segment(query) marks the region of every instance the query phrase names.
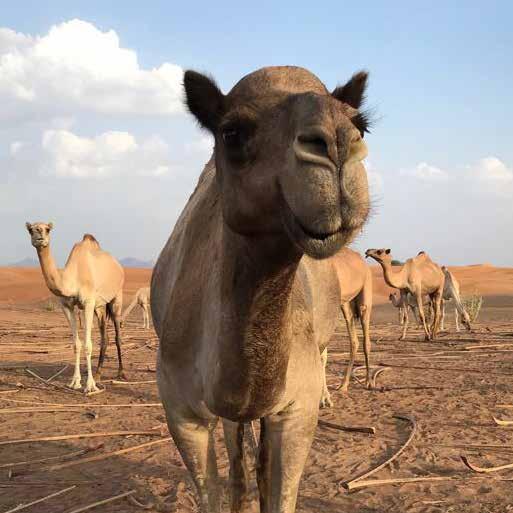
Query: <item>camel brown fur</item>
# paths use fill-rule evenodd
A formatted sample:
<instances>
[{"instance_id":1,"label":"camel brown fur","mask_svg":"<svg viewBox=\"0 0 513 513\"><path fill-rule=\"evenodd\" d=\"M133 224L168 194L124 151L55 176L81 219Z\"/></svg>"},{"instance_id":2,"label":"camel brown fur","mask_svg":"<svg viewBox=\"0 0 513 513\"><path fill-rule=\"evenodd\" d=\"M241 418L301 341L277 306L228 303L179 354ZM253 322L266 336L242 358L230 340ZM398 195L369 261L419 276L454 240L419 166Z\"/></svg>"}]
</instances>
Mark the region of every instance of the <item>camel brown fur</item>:
<instances>
[{"instance_id":1,"label":"camel brown fur","mask_svg":"<svg viewBox=\"0 0 513 513\"><path fill-rule=\"evenodd\" d=\"M404 302L407 293L412 294L415 298L419 315L425 334L426 340L434 340L439 329L441 314L441 304L445 280L445 276L440 266L432 261L426 252L421 251L416 257L408 259L399 270L395 272L392 263L391 249L368 249L365 257L370 257L377 261L383 269L385 282L390 286L399 289ZM423 305L423 295L429 295L434 311L431 329L427 326ZM405 338L408 326L408 320L406 317L401 340Z\"/></svg>"},{"instance_id":2,"label":"camel brown fur","mask_svg":"<svg viewBox=\"0 0 513 513\"><path fill-rule=\"evenodd\" d=\"M445 312L446 302L450 301L454 302L455 310L455 323L456 331L460 331L459 324L460 315L462 323L470 332L471 328L471 323L469 315L462 302L460 294L460 287L459 283L453 274L445 267L441 267L445 275L445 282L442 302L441 325L441 330L444 330Z\"/></svg>"},{"instance_id":3,"label":"camel brown fur","mask_svg":"<svg viewBox=\"0 0 513 513\"><path fill-rule=\"evenodd\" d=\"M36 249L45 281L50 291L58 298L71 329L75 351L75 365L74 374L69 386L74 389L81 389L80 363L81 343L77 326L75 309L84 310L84 343L87 365L87 379L85 392L89 393L98 390L92 371L91 357L92 353L92 342L91 335L93 324L93 318L96 314L101 334L101 345L96 376L97 381L101 376L101 370L108 342L107 333L107 319L111 316L115 328L119 367L118 376L124 379L121 351L121 339L120 326L124 272L119 262L108 253L102 250L96 239L91 234L86 234L81 241L74 245L63 270L58 269L50 249L50 232L53 227L52 223L36 223L25 223L31 237L31 243Z\"/></svg>"},{"instance_id":4,"label":"camel brown fur","mask_svg":"<svg viewBox=\"0 0 513 513\"><path fill-rule=\"evenodd\" d=\"M142 309L143 317L143 329L150 329L150 287L144 287L137 290L131 302L122 315L121 326L122 326L127 318L130 314L133 309L137 305Z\"/></svg>"},{"instance_id":5,"label":"camel brown fur","mask_svg":"<svg viewBox=\"0 0 513 513\"><path fill-rule=\"evenodd\" d=\"M356 327L356 320L360 319L363 335L363 344L366 369L366 387L371 388L370 363L369 359L371 347L370 332L370 322L372 307L372 276L371 271L360 254L348 248L343 248L334 258L341 296L341 308L346 324L350 345L350 357L341 388L341 392L347 392L359 343ZM327 386L324 376L324 390L321 400L321 407L333 406ZM327 362L327 349L323 356L323 363Z\"/></svg>"},{"instance_id":6,"label":"camel brown fur","mask_svg":"<svg viewBox=\"0 0 513 513\"><path fill-rule=\"evenodd\" d=\"M157 383L166 413L169 430L195 483L202 513L220 512L220 493L213 433L218 417L222 418L230 465L231 512L250 510L248 470L242 446L246 423L260 418L260 438L257 477L261 513L292 513L295 508L299 482L315 431L323 385L321 355L333 333L341 298L333 256L361 230L369 211L368 185L362 160L367 153L362 137L366 127L365 117L359 113L367 76L361 72L331 94L315 75L299 67L269 67L244 76L226 96L210 78L188 70L184 76L187 106L202 126L214 134L215 150L154 268L151 285L151 310L159 340Z\"/></svg>"}]
</instances>

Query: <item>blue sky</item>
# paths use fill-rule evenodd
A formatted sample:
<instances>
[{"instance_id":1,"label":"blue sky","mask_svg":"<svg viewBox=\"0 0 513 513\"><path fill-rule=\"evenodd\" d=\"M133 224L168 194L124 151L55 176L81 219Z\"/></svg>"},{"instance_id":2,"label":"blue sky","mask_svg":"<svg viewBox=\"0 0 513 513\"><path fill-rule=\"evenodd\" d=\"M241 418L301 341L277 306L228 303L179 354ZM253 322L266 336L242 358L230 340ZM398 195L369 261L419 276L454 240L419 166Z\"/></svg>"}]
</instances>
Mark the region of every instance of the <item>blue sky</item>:
<instances>
[{"instance_id":1,"label":"blue sky","mask_svg":"<svg viewBox=\"0 0 513 513\"><path fill-rule=\"evenodd\" d=\"M513 170L512 120L513 44L513 3L503 2L421 2L310 3L288 2L223 2L221 7L211 2L106 2L22 1L3 5L0 25L23 34L45 36L51 27L76 18L92 24L101 32L115 31L122 47L136 51L140 68L157 68L164 62L211 72L225 92L246 73L265 65L296 64L312 70L331 88L362 67L370 71L369 106L375 109L377 124L368 139L370 171L376 205L375 215L356 247L389 245L403 259L424 248L440 261L452 264L488 261L501 265L513 265L513 243ZM98 218L85 217L74 227L63 211L54 213L65 228L56 247L61 259L81 233L72 234L82 226L106 236L116 256L156 257L201 168L201 155L183 150L190 142L204 137L184 113L162 116L143 112L102 115L85 110L74 116L72 133L91 138L112 130L122 130L141 138L159 135L169 146L170 158L179 170L150 184L117 175L99 188L116 190L116 180L132 185L117 202L108 227ZM97 180L52 178L45 175L45 196L79 188L93 195L98 185ZM21 163L8 180L11 198L18 194L18 207L2 213L17 224L26 191ZM0 144L7 148L15 140L38 140L45 127L30 131L26 126L4 126L0 131ZM136 249L122 241L131 209L148 204L147 214L138 213L135 230L145 233ZM32 254L26 235L13 230L13 251L0 257L2 263ZM53 202L33 193L34 208L26 208L26 215L51 212ZM77 194L74 215L78 220L89 201ZM172 209L166 200L165 187L171 188ZM142 199L124 202L136 190ZM476 247L477 233L483 241Z\"/></svg>"}]
</instances>

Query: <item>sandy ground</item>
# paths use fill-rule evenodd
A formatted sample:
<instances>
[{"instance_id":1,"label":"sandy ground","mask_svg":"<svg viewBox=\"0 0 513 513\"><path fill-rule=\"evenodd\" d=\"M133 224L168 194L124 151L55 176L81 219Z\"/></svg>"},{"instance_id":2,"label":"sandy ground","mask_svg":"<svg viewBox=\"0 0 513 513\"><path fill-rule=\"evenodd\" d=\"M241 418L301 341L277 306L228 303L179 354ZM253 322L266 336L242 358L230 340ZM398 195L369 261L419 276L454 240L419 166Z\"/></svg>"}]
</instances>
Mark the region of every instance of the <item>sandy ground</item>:
<instances>
[{"instance_id":1,"label":"sandy ground","mask_svg":"<svg viewBox=\"0 0 513 513\"><path fill-rule=\"evenodd\" d=\"M500 408L498 404L513 404L513 290L512 270L467 268L460 271L471 290L473 280L486 292L484 312L472 332L455 333L451 314L446 332L434 343L425 343L419 329L412 329L406 341L400 342L395 308L378 304L374 311L372 364L388 368L377 378L377 389L369 391L354 381L347 397L334 390L346 365L348 346L342 321L330 347L328 376L335 407L321 412L321 418L344 426L375 426L376 434L351 433L319 426L301 484L298 505L298 512L396 512L429 513L448 512L502 513L513 512L513 469L487 474L475 474L462 464L461 455L466 455L473 464L486 467L513 463L513 427L495 425L493 417L513 420L513 409ZM164 419L161 406L140 407L136 404L159 403L154 374L156 339L153 330L142 330L138 311L124 329L124 356L129 381L150 381L139 385L113 384L117 367L113 343L110 347L103 376L105 392L88 398L64 388L72 373L72 351L69 332L62 313L45 309L49 293L37 284L41 278L38 270L0 270L0 276L11 276L11 286L4 281L0 289L0 513L75 485L71 490L25 510L40 513L70 513L83 506L134 489L136 499L152 512L195 511L194 495L177 450L171 441L160 441L169 434L159 429ZM368 479L440 477L444 480L373 486L349 493L343 484L385 461L406 441L412 429L409 422L394 417L398 414L408 414L417 421L417 430L411 443L397 459ZM19 439L112 431L143 431L147 434L8 444L2 443ZM145 510L125 498L98 507L92 511L129 513ZM146 283L150 273L145 270L128 270L127 302L135 289ZM217 430L221 479L226 486L227 460L220 429ZM88 459L153 441L161 443L94 461ZM46 385L27 372L27 368L46 379L67 365L67 370ZM81 407L47 405L43 403L72 404ZM475 273L489 279L480 283ZM39 411L28 412L21 409L37 407ZM471 447L477 444L499 447ZM100 338L95 328L94 341ZM501 287L492 287L495 279Z\"/></svg>"}]
</instances>

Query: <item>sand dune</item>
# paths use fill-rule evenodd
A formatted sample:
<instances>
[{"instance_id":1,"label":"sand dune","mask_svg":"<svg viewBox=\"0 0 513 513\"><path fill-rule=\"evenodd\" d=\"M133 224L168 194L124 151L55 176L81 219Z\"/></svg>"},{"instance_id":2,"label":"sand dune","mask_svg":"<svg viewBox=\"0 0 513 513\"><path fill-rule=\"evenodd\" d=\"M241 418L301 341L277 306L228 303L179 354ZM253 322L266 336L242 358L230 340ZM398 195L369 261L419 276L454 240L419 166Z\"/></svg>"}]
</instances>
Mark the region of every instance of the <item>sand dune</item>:
<instances>
[{"instance_id":1,"label":"sand dune","mask_svg":"<svg viewBox=\"0 0 513 513\"><path fill-rule=\"evenodd\" d=\"M475 264L466 266L450 267L461 284L463 295L477 293L484 296L513 296L513 268L495 267L489 264ZM40 268L0 267L0 302L25 303L33 303L43 301L51 296L45 284ZM148 284L151 277L151 269L125 268L126 276L125 293L129 297L139 288ZM374 298L375 304L387 303L389 294L394 291L384 283L382 270L378 265L371 266L374 278Z\"/></svg>"}]
</instances>

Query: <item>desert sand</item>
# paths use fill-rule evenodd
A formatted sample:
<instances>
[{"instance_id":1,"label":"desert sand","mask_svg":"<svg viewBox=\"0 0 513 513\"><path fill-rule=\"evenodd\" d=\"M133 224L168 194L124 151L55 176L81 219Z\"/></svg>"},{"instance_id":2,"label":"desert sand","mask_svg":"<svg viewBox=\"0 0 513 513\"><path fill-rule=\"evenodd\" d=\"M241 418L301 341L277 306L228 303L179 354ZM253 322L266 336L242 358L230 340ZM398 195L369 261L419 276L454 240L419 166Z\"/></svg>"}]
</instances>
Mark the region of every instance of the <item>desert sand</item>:
<instances>
[{"instance_id":1,"label":"desert sand","mask_svg":"<svg viewBox=\"0 0 513 513\"><path fill-rule=\"evenodd\" d=\"M479 265L451 268L461 282L463 295L479 292L484 298L484 308L472 332L454 332L453 317L448 315L447 329L436 342L425 342L419 329L412 329L405 341L400 342L396 311L388 302L389 289L384 284L380 268L374 267L376 305L372 330L372 364L388 369L377 378L377 389L368 391L354 380L346 397L336 391L348 357L347 338L342 320L331 344L327 376L335 406L321 412L320 418L343 426L374 426L375 435L319 427L300 487L298 511L370 513L396 512L429 513L441 512L502 513L513 511L513 469L483 475L470 471L462 462L461 455L482 468L513 463L513 427L496 425L492 417L513 420L513 409L500 408L500 404L513 404L513 269ZM155 355L157 340L153 330L142 330L140 312L133 313L124 330L124 355L129 380L140 384L118 384L108 381L116 376L115 348L111 343L103 375L105 392L87 398L64 387L71 377L73 358L69 330L60 311L49 306L49 295L39 269L0 268L0 512L46 496L75 485L74 489L26 509L40 513L67 513L84 506L134 489L134 497L151 512L177 511L194 512L193 492L179 454L171 441L93 461L86 460L167 437L163 413L155 384ZM368 479L438 478L430 481L372 486L349 493L343 484L385 461L405 443L412 430L410 423L395 417L398 413L413 417L418 425L411 443L397 459ZM133 430L143 434L9 444L3 442L27 438ZM149 283L150 269L127 269L125 305L137 289ZM126 498L99 507L93 511L133 513L144 510ZM221 480L227 480L227 458L218 429ZM65 367L63 373L45 384L27 370L47 379ZM363 356L359 353L356 365L362 365ZM93 335L96 343L100 337L95 327Z\"/></svg>"}]
</instances>

